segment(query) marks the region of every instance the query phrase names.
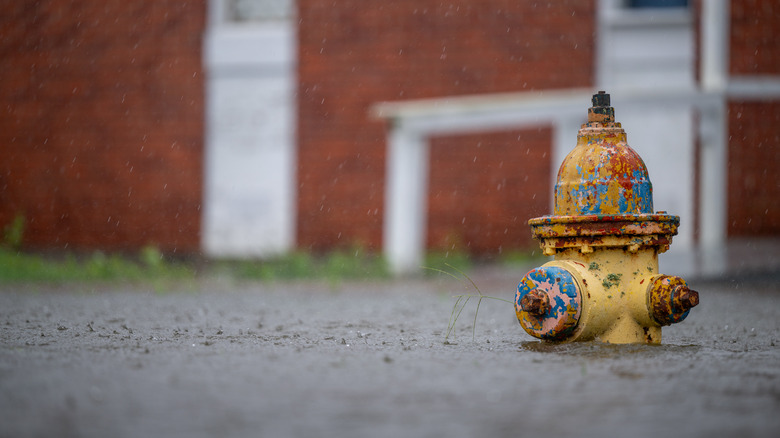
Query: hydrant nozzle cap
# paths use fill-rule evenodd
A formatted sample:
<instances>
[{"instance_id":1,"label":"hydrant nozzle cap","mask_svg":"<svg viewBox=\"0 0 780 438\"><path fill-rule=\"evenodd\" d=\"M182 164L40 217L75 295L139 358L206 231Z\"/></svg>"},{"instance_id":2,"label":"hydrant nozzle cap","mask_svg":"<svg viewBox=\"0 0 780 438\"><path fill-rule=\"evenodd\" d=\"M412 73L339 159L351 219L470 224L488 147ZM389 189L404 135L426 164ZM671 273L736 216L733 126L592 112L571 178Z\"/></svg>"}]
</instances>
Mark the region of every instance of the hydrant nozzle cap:
<instances>
[{"instance_id":1,"label":"hydrant nozzle cap","mask_svg":"<svg viewBox=\"0 0 780 438\"><path fill-rule=\"evenodd\" d=\"M547 340L563 340L570 336L576 328L582 311L582 296L579 285L572 273L562 267L550 266L543 266L532 270L519 282L515 302L515 308L518 319L525 331L535 337Z\"/></svg>"},{"instance_id":2,"label":"hydrant nozzle cap","mask_svg":"<svg viewBox=\"0 0 780 438\"><path fill-rule=\"evenodd\" d=\"M682 278L675 276L659 275L651 283L648 290L649 296L649 302L653 318L658 323L663 326L680 322L686 318L691 308L697 306L700 300L698 292L690 289Z\"/></svg>"},{"instance_id":3,"label":"hydrant nozzle cap","mask_svg":"<svg viewBox=\"0 0 780 438\"><path fill-rule=\"evenodd\" d=\"M592 100L593 107L589 108L588 113L588 122L598 122L603 123L614 122L614 109L610 105L610 95L603 91L599 91L598 93L593 95Z\"/></svg>"}]
</instances>

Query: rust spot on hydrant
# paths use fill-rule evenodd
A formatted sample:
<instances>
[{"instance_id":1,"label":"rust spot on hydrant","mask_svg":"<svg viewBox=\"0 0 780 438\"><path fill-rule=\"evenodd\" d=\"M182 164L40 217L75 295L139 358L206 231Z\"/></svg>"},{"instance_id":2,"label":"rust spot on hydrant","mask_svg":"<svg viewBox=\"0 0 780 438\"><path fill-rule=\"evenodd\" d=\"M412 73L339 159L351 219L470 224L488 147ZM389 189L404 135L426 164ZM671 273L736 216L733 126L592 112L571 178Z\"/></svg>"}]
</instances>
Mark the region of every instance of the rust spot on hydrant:
<instances>
[{"instance_id":1,"label":"rust spot on hydrant","mask_svg":"<svg viewBox=\"0 0 780 438\"><path fill-rule=\"evenodd\" d=\"M553 215L529 219L533 236L538 239L544 254L554 256L554 260L529 272L518 285L515 302L517 317L526 333L543 340L562 341L598 339L605 342L622 343L638 342L661 343L661 327L682 321L699 302L699 294L689 288L682 278L658 274L658 255L668 250L679 225L679 217L653 210L652 186L646 166L640 156L627 145L625 132L615 118L608 93L600 91L592 97L592 107L588 109L588 121L579 130L576 146L562 162L557 177Z\"/></svg>"},{"instance_id":2,"label":"rust spot on hydrant","mask_svg":"<svg viewBox=\"0 0 780 438\"><path fill-rule=\"evenodd\" d=\"M694 307L699 304L699 297L698 292L685 287L677 287L673 293L673 307L676 312L684 312Z\"/></svg>"},{"instance_id":3,"label":"rust spot on hydrant","mask_svg":"<svg viewBox=\"0 0 780 438\"><path fill-rule=\"evenodd\" d=\"M544 315L549 308L549 298L547 294L540 290L534 289L523 297L520 302L522 309L530 314L538 316Z\"/></svg>"},{"instance_id":4,"label":"rust spot on hydrant","mask_svg":"<svg viewBox=\"0 0 780 438\"><path fill-rule=\"evenodd\" d=\"M699 295L697 291L689 289L685 281L681 278L674 276L669 276L661 275L654 278L653 282L649 285L649 303L653 318L657 323L663 326L682 321L688 314L689 310L699 304Z\"/></svg>"}]
</instances>

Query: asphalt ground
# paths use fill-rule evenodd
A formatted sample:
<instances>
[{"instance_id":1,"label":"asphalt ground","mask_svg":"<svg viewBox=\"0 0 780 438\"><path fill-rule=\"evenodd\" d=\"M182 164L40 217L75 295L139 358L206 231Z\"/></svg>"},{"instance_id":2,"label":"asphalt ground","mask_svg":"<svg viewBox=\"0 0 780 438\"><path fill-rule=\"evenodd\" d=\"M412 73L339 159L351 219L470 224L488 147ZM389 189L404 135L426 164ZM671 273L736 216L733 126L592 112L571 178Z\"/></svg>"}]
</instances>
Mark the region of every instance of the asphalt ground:
<instances>
[{"instance_id":1,"label":"asphalt ground","mask_svg":"<svg viewBox=\"0 0 780 438\"><path fill-rule=\"evenodd\" d=\"M525 334L517 322L512 304L484 298L474 327L474 299L458 318L453 335L445 339L455 295L476 292L468 283L443 276L369 282L311 282L253 283L216 279L179 285L162 292L138 285L0 286L0 436L7 437L508 437L529 436L630 437L780 437L780 275L690 282L701 294L701 302L684 322L664 329L662 345L610 345L598 343L543 344ZM483 294L513 300L515 286L525 272L488 269L471 273Z\"/></svg>"}]
</instances>

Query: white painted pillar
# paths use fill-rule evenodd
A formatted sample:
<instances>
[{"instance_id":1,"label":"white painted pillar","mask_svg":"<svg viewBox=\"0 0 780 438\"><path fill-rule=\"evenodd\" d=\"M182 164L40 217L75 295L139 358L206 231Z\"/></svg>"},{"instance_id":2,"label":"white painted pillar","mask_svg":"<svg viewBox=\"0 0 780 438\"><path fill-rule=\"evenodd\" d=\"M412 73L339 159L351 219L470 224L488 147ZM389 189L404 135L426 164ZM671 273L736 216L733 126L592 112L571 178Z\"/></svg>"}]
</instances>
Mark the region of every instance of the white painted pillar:
<instances>
[{"instance_id":1,"label":"white painted pillar","mask_svg":"<svg viewBox=\"0 0 780 438\"><path fill-rule=\"evenodd\" d=\"M701 3L701 58L700 70L701 78L701 85L704 91L713 92L721 92L725 90L727 82L727 70L729 54L728 46L729 30L729 2L725 0L708 0Z\"/></svg>"},{"instance_id":2,"label":"white painted pillar","mask_svg":"<svg viewBox=\"0 0 780 438\"><path fill-rule=\"evenodd\" d=\"M726 90L729 81L728 72L729 2L725 0L710 0L701 2L701 34L700 41L701 53L700 70L702 91L714 98L710 104L700 106L700 114L699 205L699 242L696 259L698 263L700 276L722 272L726 265L727 205L727 146L728 130Z\"/></svg>"},{"instance_id":3,"label":"white painted pillar","mask_svg":"<svg viewBox=\"0 0 780 438\"><path fill-rule=\"evenodd\" d=\"M726 104L725 99L722 95L717 97L717 102L701 108L700 117L700 142L701 140L699 182L700 192L699 215L699 240L700 274L721 273L726 263L727 195L727 129Z\"/></svg>"},{"instance_id":4,"label":"white painted pillar","mask_svg":"<svg viewBox=\"0 0 780 438\"><path fill-rule=\"evenodd\" d=\"M701 109L700 193L700 203L699 207L700 219L700 245L702 249L722 247L726 242L727 194L727 134L728 123L726 115L726 95L728 54L729 14L729 3L724 0L702 1L701 66L701 85L704 92L715 96L714 101Z\"/></svg>"},{"instance_id":5,"label":"white painted pillar","mask_svg":"<svg viewBox=\"0 0 780 438\"><path fill-rule=\"evenodd\" d=\"M388 147L386 161L386 180L383 237L383 250L393 274L411 273L420 268L425 250L428 184L429 150L426 138L419 132L395 126L391 131L388 140Z\"/></svg>"},{"instance_id":6,"label":"white painted pillar","mask_svg":"<svg viewBox=\"0 0 780 438\"><path fill-rule=\"evenodd\" d=\"M295 237L296 159L294 138L295 114L294 100L296 51L295 28L290 0L266 0L259 2L245 2L241 0L209 0L209 25L204 40L203 62L208 78L206 82L206 142L205 146L202 245L205 254L217 257L265 257L293 250ZM242 20L232 16L241 10Z\"/></svg>"}]
</instances>

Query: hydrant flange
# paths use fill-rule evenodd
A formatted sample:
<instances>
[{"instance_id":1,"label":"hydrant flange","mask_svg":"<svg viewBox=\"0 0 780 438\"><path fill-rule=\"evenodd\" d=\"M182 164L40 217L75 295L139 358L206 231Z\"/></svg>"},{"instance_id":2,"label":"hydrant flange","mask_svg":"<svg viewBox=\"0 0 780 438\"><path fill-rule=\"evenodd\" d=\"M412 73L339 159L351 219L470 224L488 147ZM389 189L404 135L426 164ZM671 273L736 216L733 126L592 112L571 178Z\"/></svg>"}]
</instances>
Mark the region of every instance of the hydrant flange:
<instances>
[{"instance_id":1,"label":"hydrant flange","mask_svg":"<svg viewBox=\"0 0 780 438\"><path fill-rule=\"evenodd\" d=\"M579 215L573 216L546 216L529 220L533 237L541 241L545 255L555 255L559 249L575 247L589 253L595 247L625 247L632 253L645 246L657 247L660 254L668 249L679 225L679 217L660 212L655 214Z\"/></svg>"}]
</instances>

